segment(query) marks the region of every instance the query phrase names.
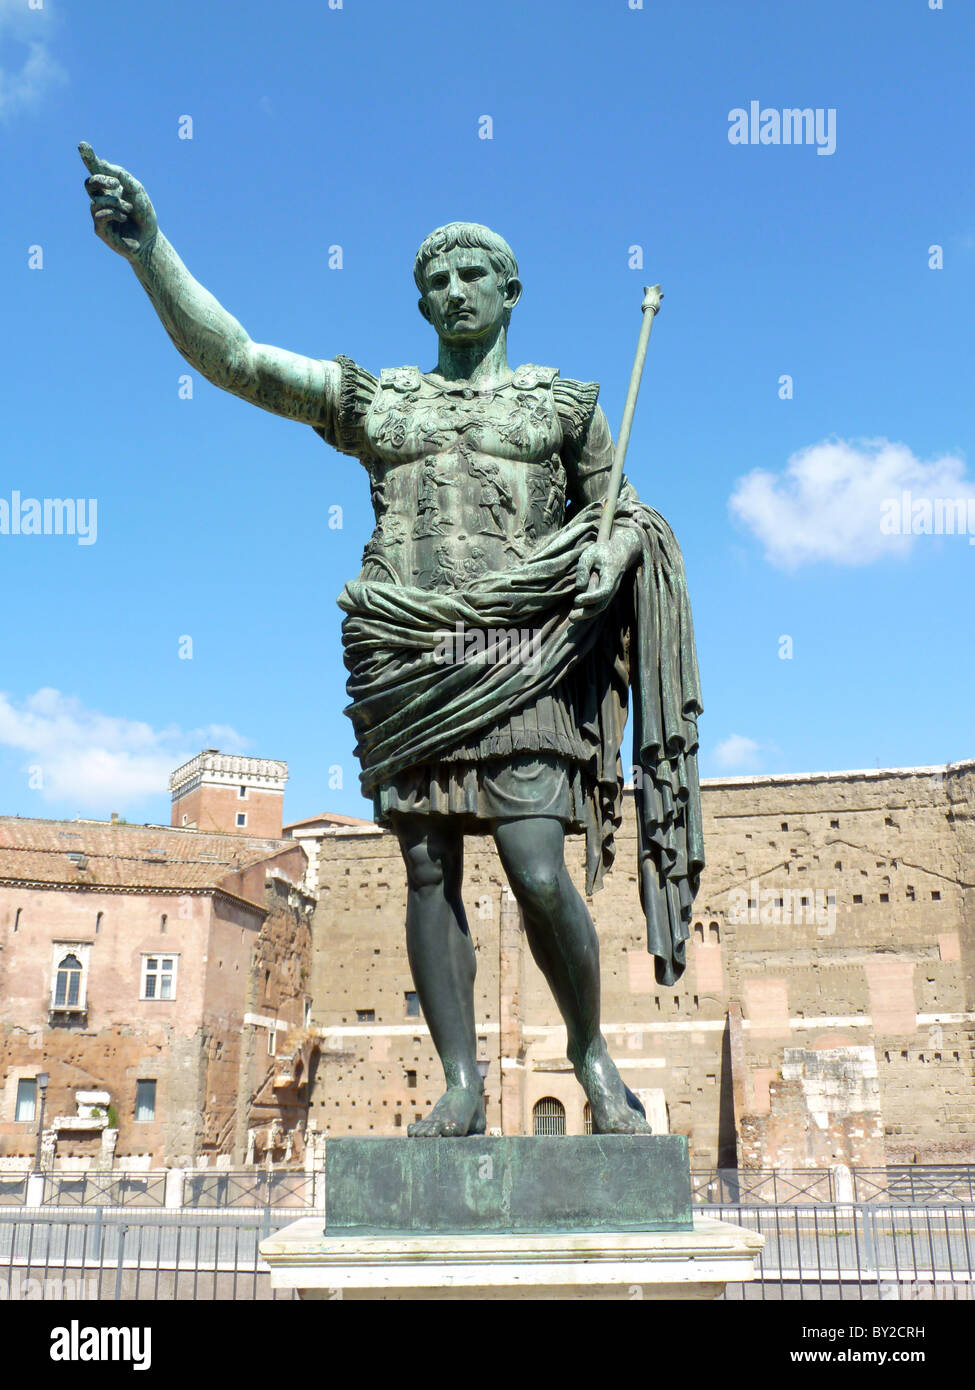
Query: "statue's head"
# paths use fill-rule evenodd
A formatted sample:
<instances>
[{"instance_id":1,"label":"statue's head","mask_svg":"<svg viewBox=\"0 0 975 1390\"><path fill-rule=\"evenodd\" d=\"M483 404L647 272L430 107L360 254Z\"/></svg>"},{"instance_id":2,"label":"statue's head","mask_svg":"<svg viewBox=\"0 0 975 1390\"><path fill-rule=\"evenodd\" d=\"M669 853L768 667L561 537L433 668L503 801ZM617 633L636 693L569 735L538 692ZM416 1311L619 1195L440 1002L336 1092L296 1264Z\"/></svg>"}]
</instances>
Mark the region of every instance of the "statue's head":
<instances>
[{"instance_id":1,"label":"statue's head","mask_svg":"<svg viewBox=\"0 0 975 1390\"><path fill-rule=\"evenodd\" d=\"M417 253L414 266L414 278L421 293L419 311L435 328L439 336L449 342L461 344L486 336L502 324L506 327L512 310L521 294L517 263L508 242L488 228L477 223L455 222L437 229L425 238Z\"/></svg>"}]
</instances>

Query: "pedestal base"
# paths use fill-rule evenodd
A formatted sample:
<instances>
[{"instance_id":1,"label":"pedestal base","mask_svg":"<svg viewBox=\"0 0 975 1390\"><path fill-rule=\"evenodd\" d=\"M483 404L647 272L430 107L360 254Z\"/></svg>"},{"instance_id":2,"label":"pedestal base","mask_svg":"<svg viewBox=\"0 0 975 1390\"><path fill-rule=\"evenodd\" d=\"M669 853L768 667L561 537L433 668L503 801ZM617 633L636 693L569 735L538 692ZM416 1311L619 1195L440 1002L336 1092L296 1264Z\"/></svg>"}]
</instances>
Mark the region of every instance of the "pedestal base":
<instances>
[{"instance_id":1,"label":"pedestal base","mask_svg":"<svg viewBox=\"0 0 975 1390\"><path fill-rule=\"evenodd\" d=\"M329 1138L325 1155L326 1229L327 1236L402 1234L505 1233L668 1231L692 1229L693 1216L687 1139L680 1135L608 1135L541 1138L535 1136L481 1137L443 1139Z\"/></svg>"},{"instance_id":2,"label":"pedestal base","mask_svg":"<svg viewBox=\"0 0 975 1390\"><path fill-rule=\"evenodd\" d=\"M432 1300L579 1299L710 1300L722 1293L727 1283L753 1280L763 1237L732 1224L697 1216L690 1231L495 1233L404 1233L323 1235L321 1217L301 1219L261 1243L261 1252L270 1269L274 1289L297 1289L302 1299Z\"/></svg>"}]
</instances>

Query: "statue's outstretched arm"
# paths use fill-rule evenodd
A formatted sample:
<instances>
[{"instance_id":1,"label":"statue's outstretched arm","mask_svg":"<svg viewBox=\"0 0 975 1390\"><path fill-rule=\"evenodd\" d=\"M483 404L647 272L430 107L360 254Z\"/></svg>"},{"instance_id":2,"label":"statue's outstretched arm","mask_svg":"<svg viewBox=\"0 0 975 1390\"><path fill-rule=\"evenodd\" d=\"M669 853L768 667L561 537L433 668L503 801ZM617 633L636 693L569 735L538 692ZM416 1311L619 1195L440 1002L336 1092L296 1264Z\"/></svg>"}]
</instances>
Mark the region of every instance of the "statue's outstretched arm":
<instances>
[{"instance_id":1,"label":"statue's outstretched arm","mask_svg":"<svg viewBox=\"0 0 975 1390\"><path fill-rule=\"evenodd\" d=\"M85 184L97 235L115 252L129 261L175 346L191 365L214 384L274 413L312 425L324 424L339 400L340 369L336 362L316 360L272 346L254 343L239 322L191 275L158 225L153 206L143 186L125 169L97 158L90 145L83 143L78 147L90 175Z\"/></svg>"}]
</instances>

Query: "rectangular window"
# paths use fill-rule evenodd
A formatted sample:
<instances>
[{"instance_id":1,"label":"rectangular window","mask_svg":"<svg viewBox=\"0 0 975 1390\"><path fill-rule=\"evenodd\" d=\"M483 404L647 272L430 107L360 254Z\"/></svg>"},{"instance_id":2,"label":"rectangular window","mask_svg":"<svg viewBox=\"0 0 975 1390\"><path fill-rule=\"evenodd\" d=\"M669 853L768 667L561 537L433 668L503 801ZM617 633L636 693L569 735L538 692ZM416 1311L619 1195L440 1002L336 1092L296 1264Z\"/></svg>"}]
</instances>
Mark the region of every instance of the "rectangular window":
<instances>
[{"instance_id":1,"label":"rectangular window","mask_svg":"<svg viewBox=\"0 0 975 1390\"><path fill-rule=\"evenodd\" d=\"M356 1017L358 1023L371 1023L375 1022L375 1011L372 1009L356 1009Z\"/></svg>"},{"instance_id":2,"label":"rectangular window","mask_svg":"<svg viewBox=\"0 0 975 1390\"><path fill-rule=\"evenodd\" d=\"M418 995L415 991L409 991L405 993L405 1008L407 1017L419 1017L421 1012Z\"/></svg>"},{"instance_id":3,"label":"rectangular window","mask_svg":"<svg viewBox=\"0 0 975 1390\"><path fill-rule=\"evenodd\" d=\"M27 1078L18 1080L16 1099L15 1121L19 1123L25 1123L34 1122L36 1115L36 1104L37 1084L35 1078Z\"/></svg>"},{"instance_id":4,"label":"rectangular window","mask_svg":"<svg viewBox=\"0 0 975 1390\"><path fill-rule=\"evenodd\" d=\"M243 811L236 814L236 823L237 827L242 828L246 827L247 821L247 815Z\"/></svg>"},{"instance_id":5,"label":"rectangular window","mask_svg":"<svg viewBox=\"0 0 975 1390\"><path fill-rule=\"evenodd\" d=\"M247 799L247 786L239 786L239 799Z\"/></svg>"},{"instance_id":6,"label":"rectangular window","mask_svg":"<svg viewBox=\"0 0 975 1390\"><path fill-rule=\"evenodd\" d=\"M272 1027L268 1029L267 1042L267 1054L270 1056L276 1056L276 1047L277 1029Z\"/></svg>"},{"instance_id":7,"label":"rectangular window","mask_svg":"<svg viewBox=\"0 0 975 1390\"><path fill-rule=\"evenodd\" d=\"M170 1000L175 999L177 962L177 956L143 955L143 962L141 999L146 1000Z\"/></svg>"},{"instance_id":8,"label":"rectangular window","mask_svg":"<svg viewBox=\"0 0 975 1390\"><path fill-rule=\"evenodd\" d=\"M140 1122L151 1121L155 1119L156 1105L156 1081L148 1079L137 1080L135 1120Z\"/></svg>"},{"instance_id":9,"label":"rectangular window","mask_svg":"<svg viewBox=\"0 0 975 1390\"><path fill-rule=\"evenodd\" d=\"M55 1002L57 1007L73 1007L78 1005L80 993L81 970L74 958L68 956L59 969L56 985Z\"/></svg>"}]
</instances>

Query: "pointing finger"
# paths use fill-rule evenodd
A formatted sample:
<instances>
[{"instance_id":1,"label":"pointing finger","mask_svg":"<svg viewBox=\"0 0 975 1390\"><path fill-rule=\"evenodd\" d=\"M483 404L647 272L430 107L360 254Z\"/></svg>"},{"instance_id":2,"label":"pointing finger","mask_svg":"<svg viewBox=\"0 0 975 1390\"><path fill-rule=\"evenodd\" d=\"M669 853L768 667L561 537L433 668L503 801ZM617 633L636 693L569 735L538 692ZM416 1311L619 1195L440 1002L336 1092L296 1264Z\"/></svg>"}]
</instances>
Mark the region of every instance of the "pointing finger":
<instances>
[{"instance_id":1,"label":"pointing finger","mask_svg":"<svg viewBox=\"0 0 975 1390\"><path fill-rule=\"evenodd\" d=\"M103 168L102 163L95 154L94 150L89 143L83 141L78 144L79 152L84 163L91 174L98 174L106 172Z\"/></svg>"},{"instance_id":2,"label":"pointing finger","mask_svg":"<svg viewBox=\"0 0 975 1390\"><path fill-rule=\"evenodd\" d=\"M92 147L86 142L80 142L78 148L82 159L92 175L105 175L114 177L124 184L129 177L122 167L103 160L97 157Z\"/></svg>"}]
</instances>

